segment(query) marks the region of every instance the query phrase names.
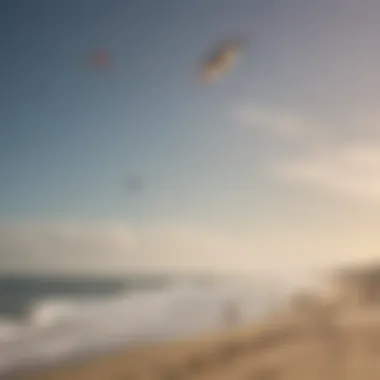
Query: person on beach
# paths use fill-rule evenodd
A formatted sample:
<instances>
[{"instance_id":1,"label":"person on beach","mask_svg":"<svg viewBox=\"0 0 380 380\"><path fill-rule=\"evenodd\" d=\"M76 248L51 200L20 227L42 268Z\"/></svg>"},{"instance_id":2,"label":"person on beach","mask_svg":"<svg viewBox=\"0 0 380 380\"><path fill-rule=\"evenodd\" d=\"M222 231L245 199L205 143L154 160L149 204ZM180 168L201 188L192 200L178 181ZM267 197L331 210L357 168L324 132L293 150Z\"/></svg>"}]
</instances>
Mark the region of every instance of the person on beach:
<instances>
[{"instance_id":1,"label":"person on beach","mask_svg":"<svg viewBox=\"0 0 380 380\"><path fill-rule=\"evenodd\" d=\"M227 328L232 328L237 325L238 325L241 319L241 314L239 306L236 301L230 300L225 304L223 311L223 319L224 323Z\"/></svg>"}]
</instances>

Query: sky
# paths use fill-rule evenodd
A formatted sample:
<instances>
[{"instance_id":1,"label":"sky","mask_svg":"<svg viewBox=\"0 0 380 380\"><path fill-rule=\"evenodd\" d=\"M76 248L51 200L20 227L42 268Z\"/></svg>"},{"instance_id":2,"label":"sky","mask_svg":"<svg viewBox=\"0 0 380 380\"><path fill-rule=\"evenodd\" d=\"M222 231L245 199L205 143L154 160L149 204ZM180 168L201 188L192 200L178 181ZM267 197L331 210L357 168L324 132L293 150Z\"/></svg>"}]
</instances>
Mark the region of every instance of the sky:
<instances>
[{"instance_id":1,"label":"sky","mask_svg":"<svg viewBox=\"0 0 380 380\"><path fill-rule=\"evenodd\" d=\"M2 271L45 273L117 273L144 269L175 270L203 269L224 272L267 273L300 278L326 267L375 259L380 251L380 152L379 71L380 51L378 45L380 4L375 0L130 0L3 0L0 5L1 52L0 73L0 267ZM196 78L202 58L223 39L241 35L248 41L234 67L218 82L202 85ZM114 63L110 69L89 69L85 58L96 49L107 49ZM128 178L142 179L144 187L140 193L128 191Z\"/></svg>"}]
</instances>

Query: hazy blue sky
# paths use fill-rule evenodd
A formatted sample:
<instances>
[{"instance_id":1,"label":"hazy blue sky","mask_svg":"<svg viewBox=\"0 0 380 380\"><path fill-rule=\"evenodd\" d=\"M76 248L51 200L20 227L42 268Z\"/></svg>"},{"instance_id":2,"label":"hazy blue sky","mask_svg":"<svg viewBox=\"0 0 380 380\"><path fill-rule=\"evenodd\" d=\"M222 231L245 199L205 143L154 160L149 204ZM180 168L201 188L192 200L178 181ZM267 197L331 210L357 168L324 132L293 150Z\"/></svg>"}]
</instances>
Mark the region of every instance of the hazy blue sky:
<instances>
[{"instance_id":1,"label":"hazy blue sky","mask_svg":"<svg viewBox=\"0 0 380 380\"><path fill-rule=\"evenodd\" d=\"M160 0L3 0L0 4L1 52L0 75L0 167L1 267L12 270L103 269L106 261L109 270L147 265L169 267L208 267L216 269L270 269L275 262L279 271L314 267L347 260L375 257L380 247L378 235L380 194L379 62L380 4L374 0ZM232 34L247 37L248 43L235 67L220 82L204 87L196 79L201 58L217 43ZM114 61L112 70L89 70L85 64L85 57L96 48L108 49ZM141 196L132 196L123 187L126 178L136 173L143 178L146 186Z\"/></svg>"},{"instance_id":2,"label":"hazy blue sky","mask_svg":"<svg viewBox=\"0 0 380 380\"><path fill-rule=\"evenodd\" d=\"M249 39L253 37L255 20L270 15L270 8L250 1L237 3L214 1L48 1L37 0L32 2L12 1L1 13L4 39L2 73L2 103L1 169L6 188L1 201L1 212L12 216L59 215L101 217L128 217L128 198L121 188L127 175L138 173L146 179L147 191L145 198L150 217L177 217L191 210L192 214L202 213L206 204L218 193L224 202L231 197L234 183L238 188L243 180L246 189L255 190L257 184L253 175L267 148L253 141L246 143L244 131L238 135L226 109L238 96L255 95L254 87L268 85L262 74L268 61L258 58L265 49L263 42L254 42L248 58L255 64L241 65L226 82L208 88L199 86L196 76L200 58L214 44L232 33L247 33ZM97 47L108 49L116 63L112 72L84 70L84 57ZM238 152L247 154L245 169L234 155ZM255 82L255 86L246 86L247 75Z\"/></svg>"}]
</instances>

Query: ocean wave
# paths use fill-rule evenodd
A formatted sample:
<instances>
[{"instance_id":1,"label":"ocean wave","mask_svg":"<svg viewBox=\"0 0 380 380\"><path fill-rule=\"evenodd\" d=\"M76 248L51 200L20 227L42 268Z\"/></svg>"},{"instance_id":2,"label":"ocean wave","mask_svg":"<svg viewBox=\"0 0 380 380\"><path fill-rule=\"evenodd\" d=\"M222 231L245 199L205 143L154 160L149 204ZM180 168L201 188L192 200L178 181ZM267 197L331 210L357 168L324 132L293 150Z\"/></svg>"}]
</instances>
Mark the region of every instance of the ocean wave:
<instances>
[{"instance_id":1,"label":"ocean wave","mask_svg":"<svg viewBox=\"0 0 380 380\"><path fill-rule=\"evenodd\" d=\"M259 317L268 307L266 292L254 291L250 288L225 287L219 286L205 287L187 283L179 286L153 291L123 294L97 298L51 298L39 301L31 307L27 316L22 320L16 321L8 320L0 321L0 372L14 368L21 364L44 364L94 351L105 350L119 344L134 344L157 340L164 340L199 332L222 328L221 312L227 300L234 299L239 305L243 317L247 320Z\"/></svg>"},{"instance_id":2,"label":"ocean wave","mask_svg":"<svg viewBox=\"0 0 380 380\"><path fill-rule=\"evenodd\" d=\"M22 333L23 326L19 321L8 318L7 319L3 318L4 319L0 319L0 343L11 341L17 335Z\"/></svg>"}]
</instances>

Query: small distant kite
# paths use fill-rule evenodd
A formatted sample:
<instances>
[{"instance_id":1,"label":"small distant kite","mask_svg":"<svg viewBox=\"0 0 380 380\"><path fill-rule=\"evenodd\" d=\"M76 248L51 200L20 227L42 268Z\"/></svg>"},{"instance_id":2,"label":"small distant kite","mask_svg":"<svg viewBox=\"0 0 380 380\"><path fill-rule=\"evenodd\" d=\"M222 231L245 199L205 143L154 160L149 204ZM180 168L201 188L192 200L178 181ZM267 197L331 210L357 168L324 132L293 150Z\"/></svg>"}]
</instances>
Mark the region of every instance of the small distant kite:
<instances>
[{"instance_id":1,"label":"small distant kite","mask_svg":"<svg viewBox=\"0 0 380 380\"><path fill-rule=\"evenodd\" d=\"M235 40L233 41L223 42L218 46L203 60L199 74L199 78L202 83L209 83L213 82L217 80L229 70L236 61L241 50L244 44L244 40Z\"/></svg>"},{"instance_id":2,"label":"small distant kite","mask_svg":"<svg viewBox=\"0 0 380 380\"><path fill-rule=\"evenodd\" d=\"M89 55L87 59L87 61L90 67L94 68L103 69L107 69L111 67L113 63L112 57L110 53L106 50L102 49L97 49L99 50L92 51Z\"/></svg>"},{"instance_id":3,"label":"small distant kite","mask_svg":"<svg viewBox=\"0 0 380 380\"><path fill-rule=\"evenodd\" d=\"M144 187L144 184L142 178L138 176L132 176L125 179L124 186L125 189L128 193L139 194L143 191Z\"/></svg>"}]
</instances>

